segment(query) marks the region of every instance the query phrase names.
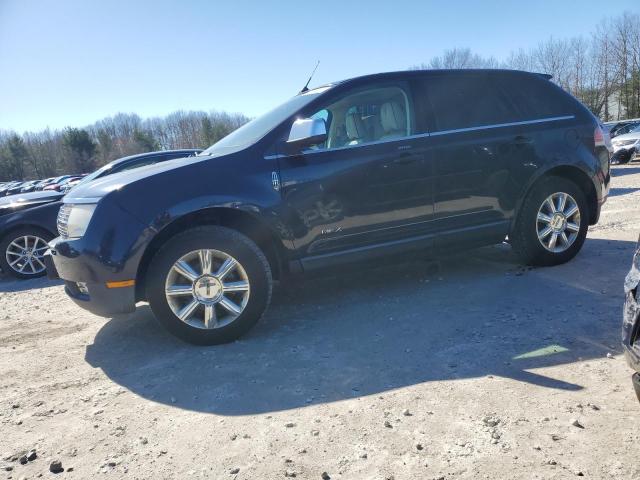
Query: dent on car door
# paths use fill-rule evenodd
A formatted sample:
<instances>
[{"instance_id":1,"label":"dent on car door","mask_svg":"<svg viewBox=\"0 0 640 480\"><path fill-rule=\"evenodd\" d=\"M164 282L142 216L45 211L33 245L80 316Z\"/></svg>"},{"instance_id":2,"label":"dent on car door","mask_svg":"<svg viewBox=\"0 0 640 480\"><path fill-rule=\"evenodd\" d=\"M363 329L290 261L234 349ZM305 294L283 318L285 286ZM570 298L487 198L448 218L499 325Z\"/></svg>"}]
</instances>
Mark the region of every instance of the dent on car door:
<instances>
[{"instance_id":1,"label":"dent on car door","mask_svg":"<svg viewBox=\"0 0 640 480\"><path fill-rule=\"evenodd\" d=\"M426 168L424 140L415 137L415 122L411 93L407 85L401 82L355 89L329 101L327 105L307 113L326 121L328 141L294 155L282 155L280 161L283 200L290 214L295 247L301 257L323 254L376 245L410 236L418 224L431 219L433 213L431 172Z\"/></svg>"}]
</instances>

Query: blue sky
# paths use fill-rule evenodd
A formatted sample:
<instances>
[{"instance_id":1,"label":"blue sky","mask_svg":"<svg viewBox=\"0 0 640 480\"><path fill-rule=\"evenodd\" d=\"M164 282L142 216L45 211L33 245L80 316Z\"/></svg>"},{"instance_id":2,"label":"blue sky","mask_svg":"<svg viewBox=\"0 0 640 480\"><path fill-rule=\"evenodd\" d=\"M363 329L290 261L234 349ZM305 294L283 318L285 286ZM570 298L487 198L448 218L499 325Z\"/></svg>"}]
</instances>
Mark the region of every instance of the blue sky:
<instances>
[{"instance_id":1,"label":"blue sky","mask_svg":"<svg viewBox=\"0 0 640 480\"><path fill-rule=\"evenodd\" d=\"M531 47L552 35L557 38L589 34L604 16L614 16L626 10L639 11L638 0L594 1L490 1L332 1L174 1L0 0L0 129L22 131L85 125L118 112L135 112L144 117L166 114L175 110L223 110L256 116L296 93L303 86L317 59L322 61L311 85L373 72L399 70L422 63L452 47L468 47L484 56L506 57L512 49Z\"/></svg>"}]
</instances>

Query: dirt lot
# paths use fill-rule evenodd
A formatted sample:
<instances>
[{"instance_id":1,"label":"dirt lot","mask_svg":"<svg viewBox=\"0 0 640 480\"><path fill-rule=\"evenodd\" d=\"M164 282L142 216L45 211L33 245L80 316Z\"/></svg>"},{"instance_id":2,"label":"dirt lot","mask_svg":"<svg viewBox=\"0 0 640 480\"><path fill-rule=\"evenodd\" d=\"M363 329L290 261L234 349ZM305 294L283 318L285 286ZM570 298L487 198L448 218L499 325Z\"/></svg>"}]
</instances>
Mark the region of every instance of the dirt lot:
<instances>
[{"instance_id":1,"label":"dirt lot","mask_svg":"<svg viewBox=\"0 0 640 480\"><path fill-rule=\"evenodd\" d=\"M616 167L612 192L599 225L591 230L583 251L570 264L546 269L523 269L514 262L507 245L482 249L443 261L439 271L423 260L362 270L347 269L278 289L267 317L247 338L223 347L197 348L183 344L159 329L146 305L126 318L102 319L83 311L66 298L60 285L43 279L26 282L0 281L0 478L52 477L50 461L57 458L67 470L58 477L272 479L285 477L346 479L527 478L640 478L640 411L619 346L623 281L640 228L640 165ZM22 466L18 457L34 448L38 457Z\"/></svg>"}]
</instances>

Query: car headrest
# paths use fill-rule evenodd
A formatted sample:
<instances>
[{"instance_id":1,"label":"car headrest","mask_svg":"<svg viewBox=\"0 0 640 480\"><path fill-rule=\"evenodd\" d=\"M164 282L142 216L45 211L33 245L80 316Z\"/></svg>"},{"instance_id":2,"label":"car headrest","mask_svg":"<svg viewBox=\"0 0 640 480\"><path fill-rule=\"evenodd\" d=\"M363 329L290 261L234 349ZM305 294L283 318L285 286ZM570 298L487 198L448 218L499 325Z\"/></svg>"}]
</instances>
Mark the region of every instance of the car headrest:
<instances>
[{"instance_id":1,"label":"car headrest","mask_svg":"<svg viewBox=\"0 0 640 480\"><path fill-rule=\"evenodd\" d=\"M365 136L365 126L363 121L361 117L358 112L351 112L346 115L345 125L347 136L350 140L359 139L363 139Z\"/></svg>"},{"instance_id":2,"label":"car headrest","mask_svg":"<svg viewBox=\"0 0 640 480\"><path fill-rule=\"evenodd\" d=\"M381 124L384 131L386 133L397 131L401 131L406 129L406 117L404 109L398 102L393 101L382 104L380 112Z\"/></svg>"}]
</instances>

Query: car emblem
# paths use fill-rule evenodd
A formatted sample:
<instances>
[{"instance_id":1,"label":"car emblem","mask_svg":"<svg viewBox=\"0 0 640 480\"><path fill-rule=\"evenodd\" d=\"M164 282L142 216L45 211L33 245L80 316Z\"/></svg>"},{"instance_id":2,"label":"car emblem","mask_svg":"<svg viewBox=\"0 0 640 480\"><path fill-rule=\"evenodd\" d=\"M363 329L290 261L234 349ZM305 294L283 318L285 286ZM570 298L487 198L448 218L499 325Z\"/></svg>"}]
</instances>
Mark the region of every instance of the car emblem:
<instances>
[{"instance_id":1,"label":"car emblem","mask_svg":"<svg viewBox=\"0 0 640 480\"><path fill-rule=\"evenodd\" d=\"M279 176L277 172L273 171L272 174L272 185L274 190L276 191L280 191L280 180Z\"/></svg>"}]
</instances>

